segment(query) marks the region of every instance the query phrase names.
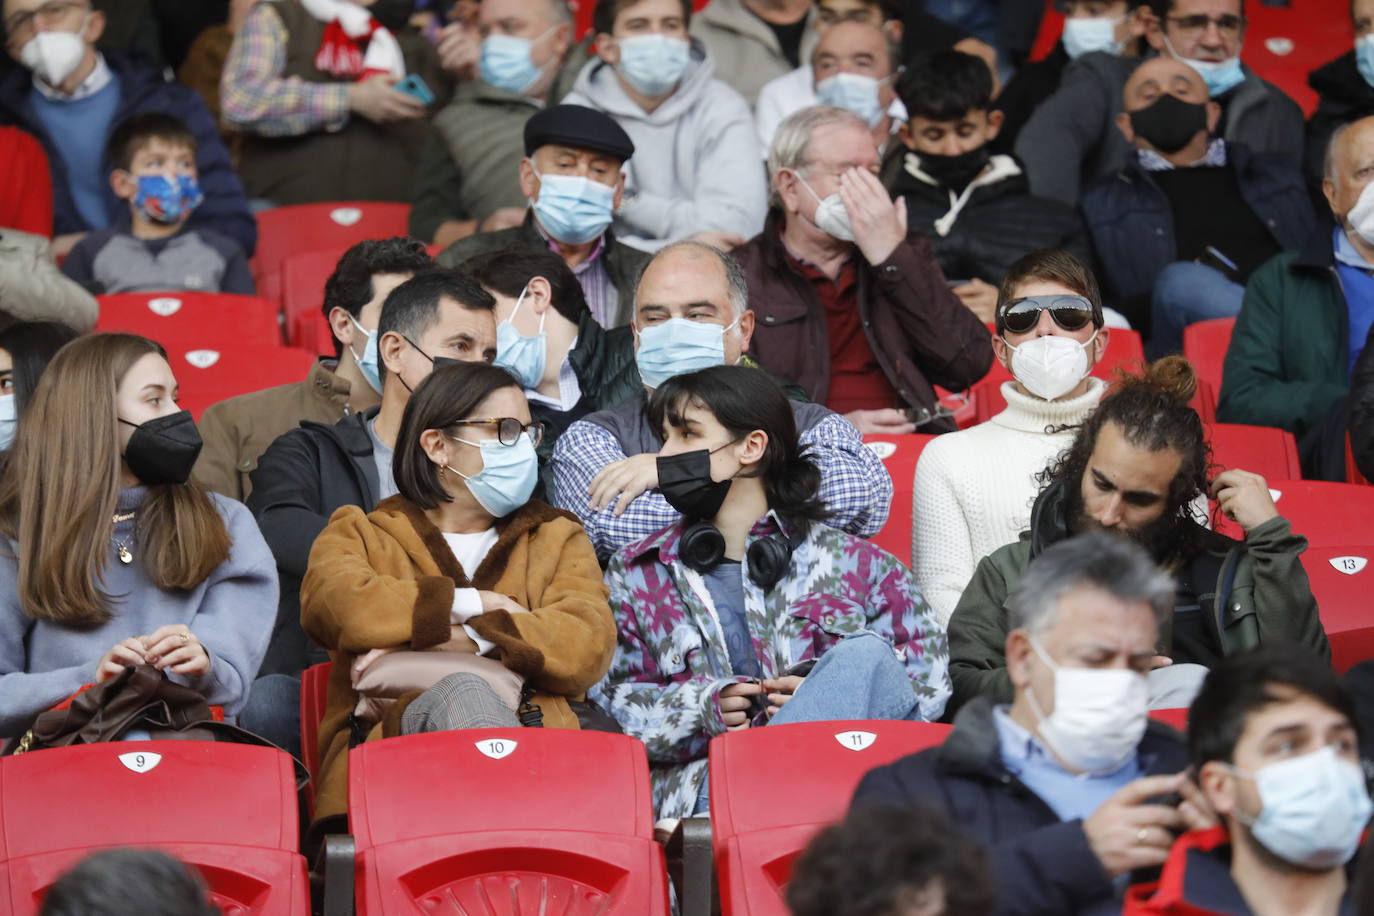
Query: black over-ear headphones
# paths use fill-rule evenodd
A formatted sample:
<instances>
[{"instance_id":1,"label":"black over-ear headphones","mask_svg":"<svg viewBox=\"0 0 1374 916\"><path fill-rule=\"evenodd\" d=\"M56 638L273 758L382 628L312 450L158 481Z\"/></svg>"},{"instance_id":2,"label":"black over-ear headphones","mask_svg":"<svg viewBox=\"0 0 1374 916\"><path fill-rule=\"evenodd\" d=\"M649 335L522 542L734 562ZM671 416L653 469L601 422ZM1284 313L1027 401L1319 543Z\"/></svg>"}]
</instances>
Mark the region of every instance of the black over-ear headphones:
<instances>
[{"instance_id":1,"label":"black over-ear headphones","mask_svg":"<svg viewBox=\"0 0 1374 916\"><path fill-rule=\"evenodd\" d=\"M757 540L748 547L747 556L749 577L760 587L767 590L775 586L787 572L794 551L805 539L809 529L805 523L793 524L793 532L785 536L779 532ZM698 521L687 526L679 540L678 554L686 566L701 574L714 569L724 558L725 540L720 531L708 521Z\"/></svg>"}]
</instances>

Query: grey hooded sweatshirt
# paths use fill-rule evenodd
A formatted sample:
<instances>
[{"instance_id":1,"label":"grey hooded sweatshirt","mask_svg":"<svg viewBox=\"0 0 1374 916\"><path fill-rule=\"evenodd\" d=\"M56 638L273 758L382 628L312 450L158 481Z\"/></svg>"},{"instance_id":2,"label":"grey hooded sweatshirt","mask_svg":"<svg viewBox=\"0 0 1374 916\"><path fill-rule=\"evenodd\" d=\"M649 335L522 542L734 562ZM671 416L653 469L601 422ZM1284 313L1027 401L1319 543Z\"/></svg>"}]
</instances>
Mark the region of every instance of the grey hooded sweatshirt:
<instances>
[{"instance_id":1,"label":"grey hooded sweatshirt","mask_svg":"<svg viewBox=\"0 0 1374 916\"><path fill-rule=\"evenodd\" d=\"M740 94L713 77L714 65L701 43L694 38L687 68L676 88L652 113L647 113L625 92L613 67L596 57L583 67L564 103L589 106L613 116L635 144L635 155L626 165L626 197L613 226L619 241L650 251L701 231L735 232L747 240L761 231L766 213L766 174L758 158L758 145L752 113Z\"/></svg>"}]
</instances>

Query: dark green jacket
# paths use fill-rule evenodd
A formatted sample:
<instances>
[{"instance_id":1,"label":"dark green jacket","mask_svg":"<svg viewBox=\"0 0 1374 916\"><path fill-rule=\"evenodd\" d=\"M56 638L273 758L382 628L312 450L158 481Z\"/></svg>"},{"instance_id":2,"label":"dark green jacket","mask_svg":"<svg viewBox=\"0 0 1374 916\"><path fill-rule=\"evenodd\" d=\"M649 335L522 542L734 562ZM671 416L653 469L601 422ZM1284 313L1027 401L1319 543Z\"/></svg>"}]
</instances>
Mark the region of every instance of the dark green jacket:
<instances>
[{"instance_id":1,"label":"dark green jacket","mask_svg":"<svg viewBox=\"0 0 1374 916\"><path fill-rule=\"evenodd\" d=\"M1344 294L1334 267L1334 255L1330 231L1320 231L1299 251L1282 253L1261 266L1249 280L1227 353L1217 413L1218 421L1284 428L1298 436L1323 423L1338 400L1347 393L1349 314Z\"/></svg>"},{"instance_id":2,"label":"dark green jacket","mask_svg":"<svg viewBox=\"0 0 1374 916\"><path fill-rule=\"evenodd\" d=\"M1197 532L1202 551L1174 572L1198 599L1214 640L1227 655L1265 644L1302 645L1329 659L1330 649L1300 556L1308 542L1292 532L1288 521L1278 516L1252 529L1243 543L1205 529ZM1069 537L1061 482L1042 491L1033 508L1029 530L1017 542L1002 547L982 559L953 613L948 628L951 676L955 690L945 714L951 717L960 705L980 695L999 703L1011 703L1014 692L1006 669L1005 646L1009 628L1005 601L1032 560L1052 544ZM1172 633L1169 621L1158 636L1160 654L1171 655Z\"/></svg>"},{"instance_id":3,"label":"dark green jacket","mask_svg":"<svg viewBox=\"0 0 1374 916\"><path fill-rule=\"evenodd\" d=\"M522 226L491 232L478 233L456 241L441 252L436 259L444 267L458 267L467 260L481 254L514 248L548 250L547 243L534 223L532 212L528 212ZM617 241L608 229L605 236L606 246L602 254L608 275L617 292L616 308L609 327L619 327L630 323L633 316L634 291L640 274L652 255Z\"/></svg>"}]
</instances>

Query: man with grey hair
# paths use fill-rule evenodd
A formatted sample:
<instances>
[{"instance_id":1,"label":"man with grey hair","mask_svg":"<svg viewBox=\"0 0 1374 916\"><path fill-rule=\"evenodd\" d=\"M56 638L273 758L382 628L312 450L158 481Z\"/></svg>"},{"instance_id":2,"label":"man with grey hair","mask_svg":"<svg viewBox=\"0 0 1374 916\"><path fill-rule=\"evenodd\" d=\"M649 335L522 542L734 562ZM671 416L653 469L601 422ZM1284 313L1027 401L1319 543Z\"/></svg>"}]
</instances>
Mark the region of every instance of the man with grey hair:
<instances>
[{"instance_id":1,"label":"man with grey hair","mask_svg":"<svg viewBox=\"0 0 1374 916\"><path fill-rule=\"evenodd\" d=\"M879 155L868 125L848 110L816 105L788 116L778 128L768 160L772 209L762 233L733 252L747 275L751 301L760 317L750 350L781 379L800 385L812 399L847 417L864 435L951 431L955 427L934 386L960 392L985 376L993 357L988 329L951 292L925 235L908 231L906 201L891 199L878 179Z\"/></svg>"},{"instance_id":2,"label":"man with grey hair","mask_svg":"<svg viewBox=\"0 0 1374 916\"><path fill-rule=\"evenodd\" d=\"M985 844L997 882L998 911L1037 916L1117 912L1130 872L1163 864L1177 830L1207 828L1215 823L1199 791L1184 772L1189 759L1180 734L1147 718L1147 681L1161 627L1173 608L1173 584L1138 544L1097 531L1064 540L1047 549L1027 571L1008 601L1012 624L1005 648L1015 693L1009 707L982 697L960 710L944 743L868 773L857 788L852 804L942 804L968 836Z\"/></svg>"},{"instance_id":3,"label":"man with grey hair","mask_svg":"<svg viewBox=\"0 0 1374 916\"><path fill-rule=\"evenodd\" d=\"M643 388L627 391L620 407L593 413L570 425L555 446L551 459L554 482L553 504L578 516L603 563L615 550L675 523L680 517L658 490L657 459L662 431L651 428L645 414L646 394L672 376L716 365L758 365L745 354L755 329L755 313L749 309L748 290L740 266L726 253L697 241L681 241L661 249L648 264L637 286L632 327L634 358ZM792 404L801 443L821 470L820 496L832 513L828 524L865 538L877 532L886 520L892 495L891 477L848 422L820 405L794 400Z\"/></svg>"},{"instance_id":4,"label":"man with grey hair","mask_svg":"<svg viewBox=\"0 0 1374 916\"><path fill-rule=\"evenodd\" d=\"M1374 116L1347 124L1333 135L1327 154L1323 191L1337 226L1329 233L1313 233L1301 248L1283 253L1257 269L1248 282L1228 351L1217 413L1219 421L1284 428L1298 436L1305 477L1345 480L1343 400L1374 320L1374 168Z\"/></svg>"}]
</instances>

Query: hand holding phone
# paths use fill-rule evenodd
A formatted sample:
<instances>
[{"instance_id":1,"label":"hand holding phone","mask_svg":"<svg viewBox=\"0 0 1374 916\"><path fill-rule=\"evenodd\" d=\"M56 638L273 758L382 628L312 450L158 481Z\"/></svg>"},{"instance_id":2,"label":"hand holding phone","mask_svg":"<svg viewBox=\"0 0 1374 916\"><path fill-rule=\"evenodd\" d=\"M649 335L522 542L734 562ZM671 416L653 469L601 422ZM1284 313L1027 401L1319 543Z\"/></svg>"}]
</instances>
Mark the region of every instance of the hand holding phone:
<instances>
[{"instance_id":1,"label":"hand holding phone","mask_svg":"<svg viewBox=\"0 0 1374 916\"><path fill-rule=\"evenodd\" d=\"M413 98L427 106L435 102L435 96L422 77L418 74L411 73L393 86L396 90Z\"/></svg>"}]
</instances>

